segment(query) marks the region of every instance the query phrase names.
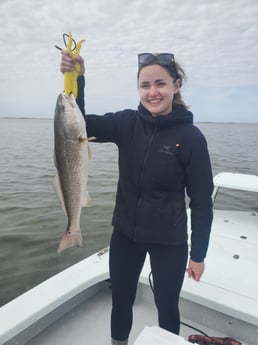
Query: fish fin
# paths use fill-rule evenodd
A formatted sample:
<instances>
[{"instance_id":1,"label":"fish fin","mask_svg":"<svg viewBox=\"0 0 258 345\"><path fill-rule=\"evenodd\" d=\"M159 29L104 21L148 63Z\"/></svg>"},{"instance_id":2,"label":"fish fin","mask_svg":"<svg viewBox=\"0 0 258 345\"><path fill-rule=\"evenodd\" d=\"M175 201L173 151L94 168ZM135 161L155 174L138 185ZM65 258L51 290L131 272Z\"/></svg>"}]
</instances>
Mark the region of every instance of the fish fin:
<instances>
[{"instance_id":1,"label":"fish fin","mask_svg":"<svg viewBox=\"0 0 258 345\"><path fill-rule=\"evenodd\" d=\"M89 194L87 191L85 199L83 200L82 207L91 207L91 199Z\"/></svg>"},{"instance_id":2,"label":"fish fin","mask_svg":"<svg viewBox=\"0 0 258 345\"><path fill-rule=\"evenodd\" d=\"M89 143L88 144L87 148L88 150L88 159L91 159L92 157L92 153ZM93 136L88 138L88 142L91 141L96 140L96 137Z\"/></svg>"},{"instance_id":3,"label":"fish fin","mask_svg":"<svg viewBox=\"0 0 258 345\"><path fill-rule=\"evenodd\" d=\"M79 138L79 142L83 142L82 143L86 141L88 141L88 139L89 138L80 136Z\"/></svg>"},{"instance_id":4,"label":"fish fin","mask_svg":"<svg viewBox=\"0 0 258 345\"><path fill-rule=\"evenodd\" d=\"M60 242L58 247L57 252L59 254L63 251L68 248L78 246L76 247L81 247L83 246L82 239L82 235L80 231L79 231L75 233L70 233L67 231L66 231L63 236Z\"/></svg>"},{"instance_id":5,"label":"fish fin","mask_svg":"<svg viewBox=\"0 0 258 345\"><path fill-rule=\"evenodd\" d=\"M57 174L54 178L54 183L53 181L54 188L56 192L58 199L65 214L67 217L67 214L64 201L63 193L61 187L60 180L58 175Z\"/></svg>"},{"instance_id":6,"label":"fish fin","mask_svg":"<svg viewBox=\"0 0 258 345\"><path fill-rule=\"evenodd\" d=\"M89 141L93 141L97 139L95 136L90 136L92 137L88 137L87 140Z\"/></svg>"},{"instance_id":7,"label":"fish fin","mask_svg":"<svg viewBox=\"0 0 258 345\"><path fill-rule=\"evenodd\" d=\"M80 136L79 138L79 142L92 141L96 140L96 137L92 136L93 137L86 137Z\"/></svg>"},{"instance_id":8,"label":"fish fin","mask_svg":"<svg viewBox=\"0 0 258 345\"><path fill-rule=\"evenodd\" d=\"M89 144L87 145L88 153L88 158L91 159L92 158L92 154Z\"/></svg>"}]
</instances>

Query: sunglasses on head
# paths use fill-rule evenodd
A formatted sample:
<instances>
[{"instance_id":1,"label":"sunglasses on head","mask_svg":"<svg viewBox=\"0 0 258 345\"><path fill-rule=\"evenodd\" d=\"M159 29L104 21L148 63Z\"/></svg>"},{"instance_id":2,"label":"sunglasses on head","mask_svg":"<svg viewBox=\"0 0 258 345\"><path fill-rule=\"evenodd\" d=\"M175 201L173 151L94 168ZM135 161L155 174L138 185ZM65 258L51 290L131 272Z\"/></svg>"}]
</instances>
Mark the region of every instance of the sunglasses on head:
<instances>
[{"instance_id":1,"label":"sunglasses on head","mask_svg":"<svg viewBox=\"0 0 258 345\"><path fill-rule=\"evenodd\" d=\"M138 64L139 68L143 66L151 64L156 63L160 65L170 65L170 64L175 62L174 57L174 55L170 53L162 53L158 54L146 53L140 53L142 54L138 54Z\"/></svg>"}]
</instances>

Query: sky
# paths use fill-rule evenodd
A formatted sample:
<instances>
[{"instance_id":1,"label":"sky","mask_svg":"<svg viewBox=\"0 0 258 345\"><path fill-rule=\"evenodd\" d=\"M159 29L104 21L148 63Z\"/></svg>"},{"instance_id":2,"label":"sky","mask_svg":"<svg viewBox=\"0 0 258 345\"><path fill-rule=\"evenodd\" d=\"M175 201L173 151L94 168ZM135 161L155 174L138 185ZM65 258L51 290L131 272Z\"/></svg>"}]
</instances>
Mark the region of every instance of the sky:
<instances>
[{"instance_id":1,"label":"sky","mask_svg":"<svg viewBox=\"0 0 258 345\"><path fill-rule=\"evenodd\" d=\"M62 37L63 33L71 32L76 41L85 39L80 52L86 62L86 109L88 113L102 114L127 108L137 108L139 101L136 76L137 72L137 54L143 52L171 52L184 69L187 79L181 90L184 100L194 114L195 122L237 122L258 123L258 0L236 0L232 2L224 0L102 0L0 0L0 11L1 15L0 38L1 55L0 62L0 117L28 117L53 118L57 95L63 91L63 75L59 72L60 52L53 45L64 47Z\"/></svg>"}]
</instances>

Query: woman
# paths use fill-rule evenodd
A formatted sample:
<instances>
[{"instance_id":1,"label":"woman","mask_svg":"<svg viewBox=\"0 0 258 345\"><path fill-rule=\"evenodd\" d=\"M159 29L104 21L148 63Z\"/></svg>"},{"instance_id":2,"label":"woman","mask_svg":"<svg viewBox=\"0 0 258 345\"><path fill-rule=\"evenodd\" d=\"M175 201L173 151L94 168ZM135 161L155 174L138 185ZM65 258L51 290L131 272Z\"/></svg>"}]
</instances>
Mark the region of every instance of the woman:
<instances>
[{"instance_id":1,"label":"woman","mask_svg":"<svg viewBox=\"0 0 258 345\"><path fill-rule=\"evenodd\" d=\"M114 227L110 245L110 274L112 286L112 303L111 328L112 344L127 345L132 323L132 311L139 277L147 252L149 253L154 285L154 299L157 307L160 327L179 335L180 324L178 304L188 258L187 229L187 221L185 201L185 189L190 199L191 217L191 245L188 266L188 276L199 282L204 270L204 261L207 251L212 220L212 201L213 181L210 161L205 138L198 128L193 125L193 116L182 100L180 90L184 77L183 69L175 62L173 53L154 54L145 53L138 56L138 73L137 77L140 102L137 110L124 110L113 113L108 113L102 116L92 115L85 116L88 136L95 136L97 142L112 142L117 145L119 152L119 176L115 206L112 223ZM73 70L74 62L69 53L62 51L61 72ZM84 114L84 76L78 78L79 92L77 101ZM82 73L84 73L84 60L78 57Z\"/></svg>"}]
</instances>

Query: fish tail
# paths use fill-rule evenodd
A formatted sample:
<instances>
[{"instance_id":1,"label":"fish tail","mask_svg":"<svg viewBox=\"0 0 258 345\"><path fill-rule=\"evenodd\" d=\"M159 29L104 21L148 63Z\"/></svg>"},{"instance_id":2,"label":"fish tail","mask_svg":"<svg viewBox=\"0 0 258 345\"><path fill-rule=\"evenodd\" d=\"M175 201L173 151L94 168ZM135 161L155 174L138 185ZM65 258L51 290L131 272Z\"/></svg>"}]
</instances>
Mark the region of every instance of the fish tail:
<instances>
[{"instance_id":1,"label":"fish tail","mask_svg":"<svg viewBox=\"0 0 258 345\"><path fill-rule=\"evenodd\" d=\"M60 242L58 247L57 252L59 254L64 250L70 247L75 247L73 246L81 247L83 246L82 239L82 235L80 231L74 232L76 233L71 233L70 231L66 231L63 236Z\"/></svg>"}]
</instances>

